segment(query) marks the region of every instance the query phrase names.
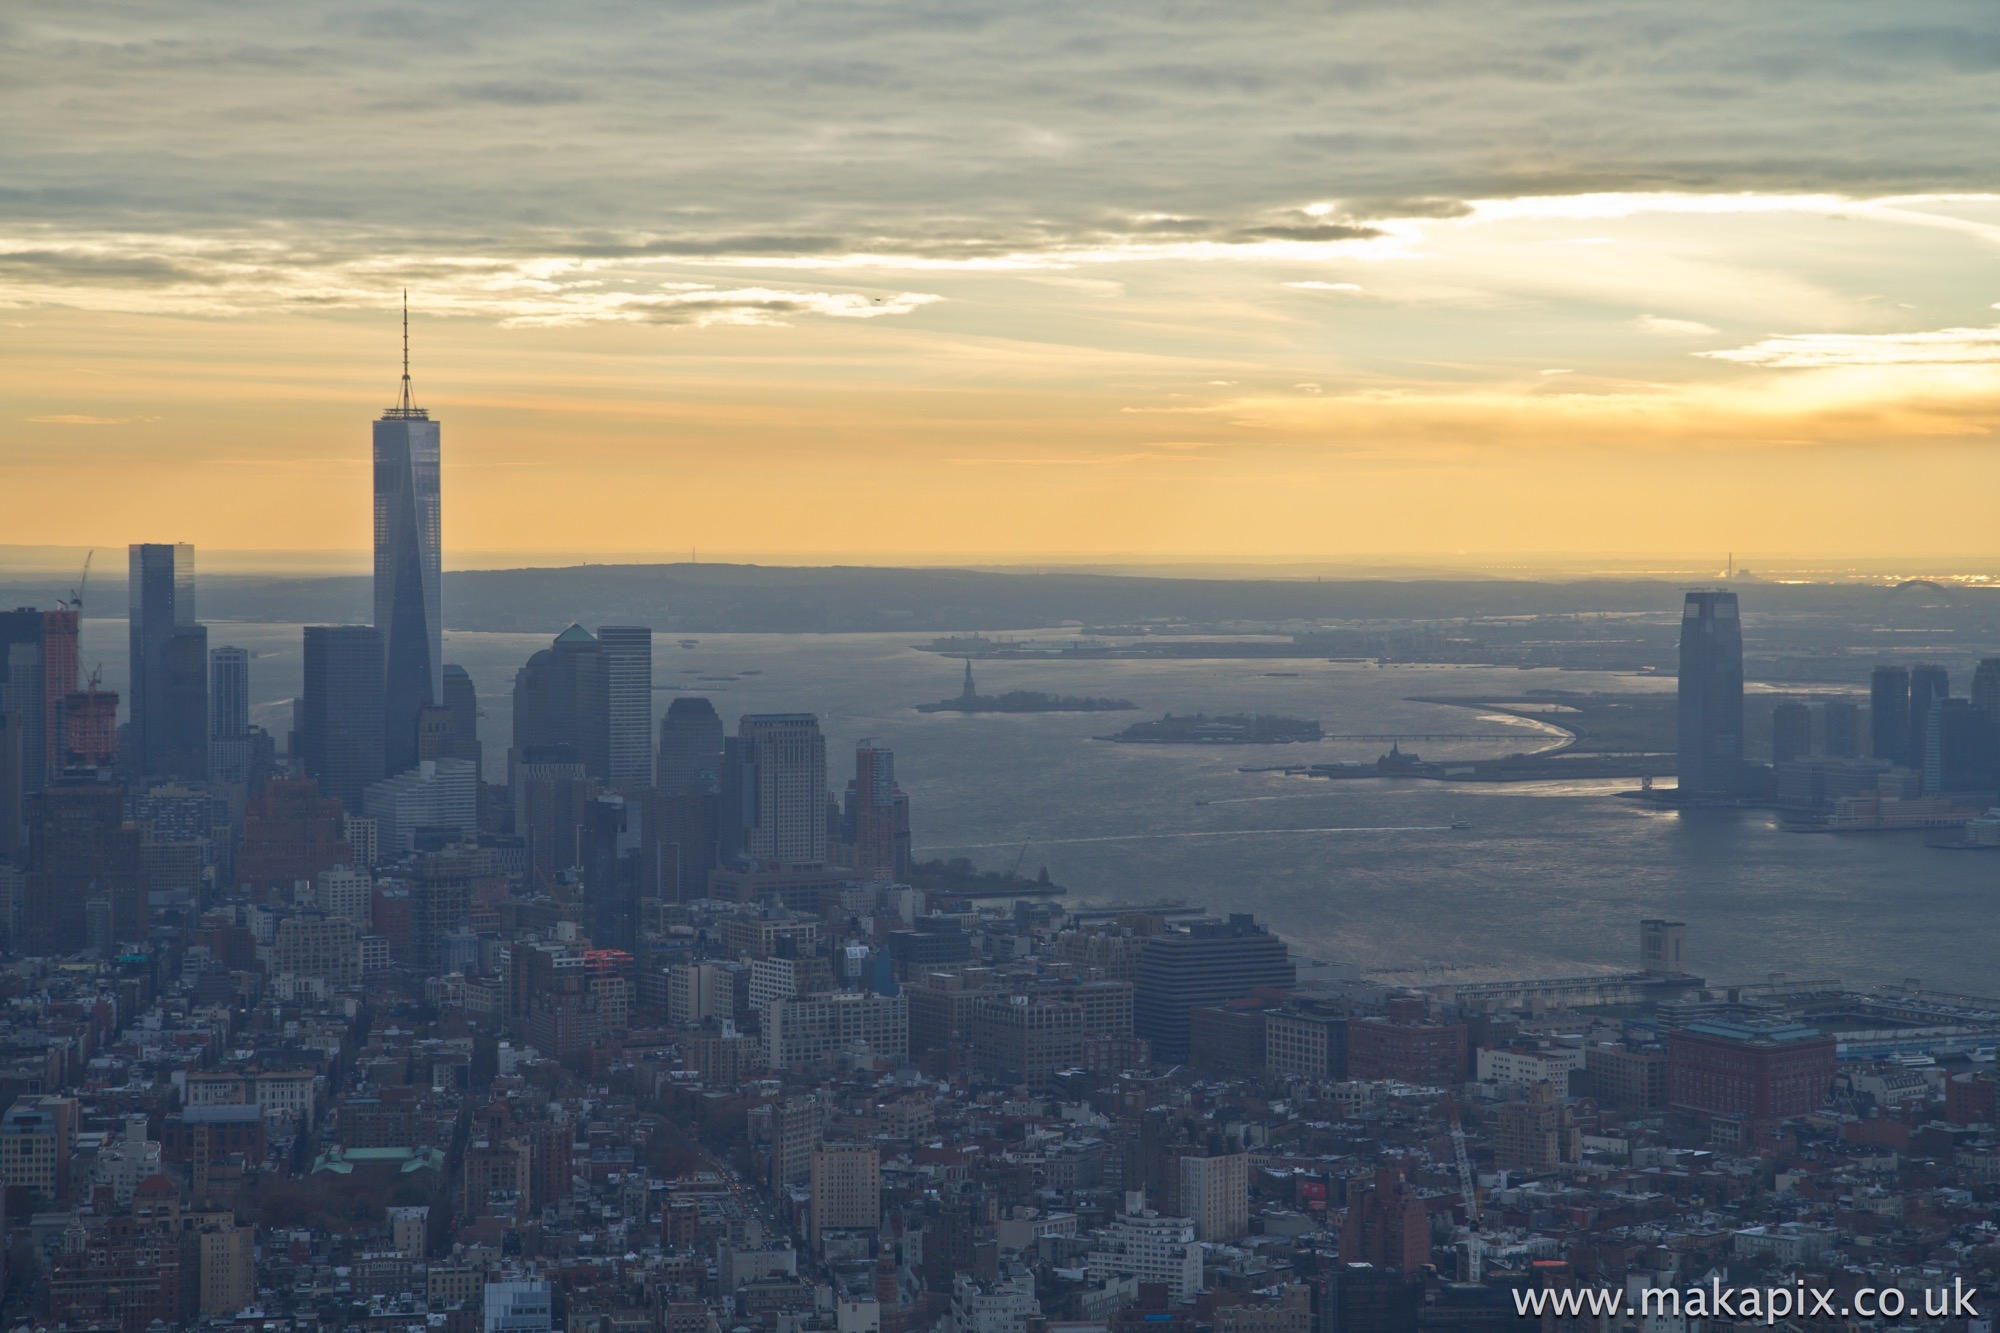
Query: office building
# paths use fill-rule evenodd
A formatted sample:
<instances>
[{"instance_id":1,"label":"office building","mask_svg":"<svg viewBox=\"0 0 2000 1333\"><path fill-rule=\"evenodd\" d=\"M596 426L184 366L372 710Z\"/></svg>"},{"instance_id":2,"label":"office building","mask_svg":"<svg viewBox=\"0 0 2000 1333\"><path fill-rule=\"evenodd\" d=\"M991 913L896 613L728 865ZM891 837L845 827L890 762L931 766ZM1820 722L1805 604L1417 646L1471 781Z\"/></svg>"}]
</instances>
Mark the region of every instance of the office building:
<instances>
[{"instance_id":1,"label":"office building","mask_svg":"<svg viewBox=\"0 0 2000 1333\"><path fill-rule=\"evenodd\" d=\"M17 867L23 862L27 839L26 831L27 793L25 789L23 757L26 730L25 719L15 713L0 711L0 867Z\"/></svg>"},{"instance_id":2,"label":"office building","mask_svg":"<svg viewBox=\"0 0 2000 1333\"><path fill-rule=\"evenodd\" d=\"M235 861L235 883L254 900L290 901L297 882L316 882L320 875L337 867L362 864L344 833L341 803L321 793L318 783L308 778L274 778L247 805Z\"/></svg>"},{"instance_id":3,"label":"office building","mask_svg":"<svg viewBox=\"0 0 2000 1333\"><path fill-rule=\"evenodd\" d=\"M726 743L722 783L720 853L724 862L742 858L784 865L812 865L826 862L828 847L825 744L816 716L806 713L743 715L737 735Z\"/></svg>"},{"instance_id":4,"label":"office building","mask_svg":"<svg viewBox=\"0 0 2000 1333\"><path fill-rule=\"evenodd\" d=\"M1197 1240L1207 1243L1232 1243L1248 1234L1249 1160L1247 1153L1235 1152L1203 1156L1185 1154L1179 1157L1179 1210L1193 1223Z\"/></svg>"},{"instance_id":5,"label":"office building","mask_svg":"<svg viewBox=\"0 0 2000 1333\"><path fill-rule=\"evenodd\" d=\"M1911 686L1909 669L1905 667L1884 665L1874 667L1871 677L1870 708L1871 756L1907 767L1911 755L1909 729Z\"/></svg>"},{"instance_id":6,"label":"office building","mask_svg":"<svg viewBox=\"0 0 2000 1333\"><path fill-rule=\"evenodd\" d=\"M1678 766L1680 791L1691 796L1722 796L1738 794L1743 780L1743 687L1742 638L1736 593L1725 591L1692 591L1686 594L1680 637L1678 687Z\"/></svg>"},{"instance_id":7,"label":"office building","mask_svg":"<svg viewBox=\"0 0 2000 1333\"><path fill-rule=\"evenodd\" d=\"M1347 1074L1347 1020L1344 1016L1272 1010L1261 1015L1263 1068L1274 1078L1293 1076L1314 1080L1343 1080ZM1252 1048L1243 1054L1254 1061L1256 1039L1252 1038Z\"/></svg>"},{"instance_id":8,"label":"office building","mask_svg":"<svg viewBox=\"0 0 2000 1333\"><path fill-rule=\"evenodd\" d=\"M315 900L318 908L329 916L353 921L365 931L371 924L373 881L367 870L340 866L321 872L315 882Z\"/></svg>"},{"instance_id":9,"label":"office building","mask_svg":"<svg viewBox=\"0 0 2000 1333\"><path fill-rule=\"evenodd\" d=\"M78 614L74 608L64 607L48 611L26 608L0 613L0 715L13 715L20 729L22 791L30 794L55 778L63 766L60 711L67 696L78 689Z\"/></svg>"},{"instance_id":10,"label":"office building","mask_svg":"<svg viewBox=\"0 0 2000 1333\"><path fill-rule=\"evenodd\" d=\"M1193 1223L1186 1218L1161 1216L1143 1210L1142 1195L1127 1193L1127 1210L1098 1232L1099 1246L1088 1253L1085 1262L1090 1282L1098 1284L1120 1276L1129 1276L1141 1283L1161 1283L1169 1301L1177 1303L1191 1300L1203 1290L1202 1244L1196 1238Z\"/></svg>"},{"instance_id":11,"label":"office building","mask_svg":"<svg viewBox=\"0 0 2000 1333\"><path fill-rule=\"evenodd\" d=\"M595 947L636 950L640 935L641 863L644 841L644 803L614 794L602 794L586 803L580 847L586 927Z\"/></svg>"},{"instance_id":12,"label":"office building","mask_svg":"<svg viewBox=\"0 0 2000 1333\"><path fill-rule=\"evenodd\" d=\"M866 739L856 749L855 777L848 784L844 804L844 819L853 868L870 878L895 881L908 878L910 866L910 822L908 797L896 783L893 751Z\"/></svg>"},{"instance_id":13,"label":"office building","mask_svg":"<svg viewBox=\"0 0 2000 1333\"><path fill-rule=\"evenodd\" d=\"M250 652L240 647L224 646L211 650L209 668L210 696L210 736L216 740L247 736L249 729L250 681Z\"/></svg>"},{"instance_id":14,"label":"office building","mask_svg":"<svg viewBox=\"0 0 2000 1333\"><path fill-rule=\"evenodd\" d=\"M1978 662L1971 682L1970 693L1971 702L1983 715L2000 724L2000 657L1984 657Z\"/></svg>"},{"instance_id":15,"label":"office building","mask_svg":"<svg viewBox=\"0 0 2000 1333\"><path fill-rule=\"evenodd\" d=\"M1907 766L1920 775L1926 772L1929 761L1927 747L1932 728L1932 714L1935 707L1950 695L1948 669L1931 663L1911 666L1909 674L1910 689L1907 731Z\"/></svg>"},{"instance_id":16,"label":"office building","mask_svg":"<svg viewBox=\"0 0 2000 1333\"><path fill-rule=\"evenodd\" d=\"M1811 732L1811 708L1803 702L1788 701L1775 705L1772 715L1772 762L1779 763L1800 758L1812 752Z\"/></svg>"},{"instance_id":17,"label":"office building","mask_svg":"<svg viewBox=\"0 0 2000 1333\"><path fill-rule=\"evenodd\" d=\"M365 788L387 776L384 746L382 676L383 638L374 626L311 626L304 628L304 677L294 770L317 781L322 792L340 801L347 812L362 813ZM414 767L415 714L411 718L411 763Z\"/></svg>"},{"instance_id":18,"label":"office building","mask_svg":"<svg viewBox=\"0 0 2000 1333\"><path fill-rule=\"evenodd\" d=\"M709 699L683 695L672 700L660 724L656 785L662 792L678 793L691 788L711 793L719 789L725 733L725 728Z\"/></svg>"},{"instance_id":19,"label":"office building","mask_svg":"<svg viewBox=\"0 0 2000 1333\"><path fill-rule=\"evenodd\" d=\"M864 1230L873 1234L881 1225L881 1188L878 1150L873 1146L844 1144L815 1147L811 1156L810 1179L812 1200L811 1235L815 1245L823 1232L838 1230Z\"/></svg>"},{"instance_id":20,"label":"office building","mask_svg":"<svg viewBox=\"0 0 2000 1333\"><path fill-rule=\"evenodd\" d=\"M1390 1017L1372 1016L1350 1020L1347 1030L1348 1078L1367 1081L1396 1081L1424 1087L1450 1088L1465 1080L1470 1071L1469 1033L1464 1023L1438 1023L1417 1015L1398 1015L1393 1010Z\"/></svg>"},{"instance_id":21,"label":"office building","mask_svg":"<svg viewBox=\"0 0 2000 1333\"><path fill-rule=\"evenodd\" d=\"M1860 723L1858 706L1852 700L1836 699L1824 702L1821 707L1821 753L1830 758L1854 758L1860 755Z\"/></svg>"},{"instance_id":22,"label":"office building","mask_svg":"<svg viewBox=\"0 0 2000 1333\"><path fill-rule=\"evenodd\" d=\"M839 1056L849 1054L902 1059L908 1055L908 1012L904 999L857 992L826 992L774 1001L763 1010L764 1061L774 1069L803 1070L823 1065Z\"/></svg>"},{"instance_id":23,"label":"office building","mask_svg":"<svg viewBox=\"0 0 2000 1333\"><path fill-rule=\"evenodd\" d=\"M477 692L468 672L460 665L447 663L443 668L442 707L449 711L449 752L440 756L470 761L483 776L483 748L479 737Z\"/></svg>"},{"instance_id":24,"label":"office building","mask_svg":"<svg viewBox=\"0 0 2000 1333\"><path fill-rule=\"evenodd\" d=\"M1149 1039L1156 1059L1169 1062L1186 1060L1189 1047L1189 1010L1241 998L1260 988L1290 989L1297 976L1282 939L1265 931L1249 914L1231 914L1227 921L1203 920L1165 930L1146 939L1138 960L1134 1023L1136 1035Z\"/></svg>"},{"instance_id":25,"label":"office building","mask_svg":"<svg viewBox=\"0 0 2000 1333\"><path fill-rule=\"evenodd\" d=\"M419 850L434 850L439 846L472 838L477 832L478 776L471 761L456 759L420 760L415 767L367 786L361 806L364 816L375 821L379 847L377 854L393 860Z\"/></svg>"},{"instance_id":26,"label":"office building","mask_svg":"<svg viewBox=\"0 0 2000 1333\"><path fill-rule=\"evenodd\" d=\"M113 783L77 782L52 785L34 798L29 865L24 881L23 930L28 953L56 957L110 942L143 940L148 922L141 828L125 819L125 788ZM92 941L92 919L98 921L98 939Z\"/></svg>"},{"instance_id":27,"label":"office building","mask_svg":"<svg viewBox=\"0 0 2000 1333\"><path fill-rule=\"evenodd\" d=\"M654 771L652 739L652 629L645 626L601 626L596 636L606 662L607 767L605 781L614 788L634 789L652 786Z\"/></svg>"},{"instance_id":28,"label":"office building","mask_svg":"<svg viewBox=\"0 0 2000 1333\"><path fill-rule=\"evenodd\" d=\"M367 624L307 624L306 629L306 691L300 700L300 725L294 771L317 781L321 790L355 815L362 813L362 792L386 777L382 747L382 633Z\"/></svg>"},{"instance_id":29,"label":"office building","mask_svg":"<svg viewBox=\"0 0 2000 1333\"><path fill-rule=\"evenodd\" d=\"M1081 1064L1084 1029L1083 1012L1080 1007L1021 995L981 994L970 1004L965 1030L981 1068L1036 1088L1051 1087L1057 1073Z\"/></svg>"},{"instance_id":30,"label":"office building","mask_svg":"<svg viewBox=\"0 0 2000 1333\"><path fill-rule=\"evenodd\" d=\"M288 917L278 922L272 952L272 967L275 974L319 979L329 986L350 986L360 983L358 940L362 930L353 919L343 916L311 914Z\"/></svg>"},{"instance_id":31,"label":"office building","mask_svg":"<svg viewBox=\"0 0 2000 1333\"><path fill-rule=\"evenodd\" d=\"M1933 700L1926 723L1923 752L1922 789L1925 795L1956 793L1993 793L1996 789L1996 769L2000 764L2000 728L1969 699L1950 697Z\"/></svg>"},{"instance_id":32,"label":"office building","mask_svg":"<svg viewBox=\"0 0 2000 1333\"><path fill-rule=\"evenodd\" d=\"M405 315L404 364L399 401L373 423L373 625L379 636L377 704L372 713L382 734L383 775L403 772L417 763L418 718L424 707L442 702L441 567L441 473L439 424L412 402Z\"/></svg>"},{"instance_id":33,"label":"office building","mask_svg":"<svg viewBox=\"0 0 2000 1333\"><path fill-rule=\"evenodd\" d=\"M566 748L588 776L601 784L610 780L609 661L599 641L581 626L573 624L556 637L549 648L535 652L516 674L513 696L513 737L509 768L530 752Z\"/></svg>"},{"instance_id":34,"label":"office building","mask_svg":"<svg viewBox=\"0 0 2000 1333\"><path fill-rule=\"evenodd\" d=\"M1640 960L1642 973L1650 977L1684 976L1689 972L1686 948L1686 926L1685 922L1663 919L1645 919L1640 922Z\"/></svg>"},{"instance_id":35,"label":"office building","mask_svg":"<svg viewBox=\"0 0 2000 1333\"><path fill-rule=\"evenodd\" d=\"M553 1327L553 1283L546 1281L496 1281L485 1284L483 1300L483 1333L550 1333Z\"/></svg>"},{"instance_id":36,"label":"office building","mask_svg":"<svg viewBox=\"0 0 2000 1333\"><path fill-rule=\"evenodd\" d=\"M733 1014L734 990L732 976L720 963L677 963L669 970L667 988L667 1014L669 1022L680 1027L694 1027L710 1021L730 1018Z\"/></svg>"},{"instance_id":37,"label":"office building","mask_svg":"<svg viewBox=\"0 0 2000 1333\"><path fill-rule=\"evenodd\" d=\"M144 775L199 780L206 777L209 740L206 630L196 622L194 548L187 544L133 544L129 552L129 709L135 767Z\"/></svg>"},{"instance_id":38,"label":"office building","mask_svg":"<svg viewBox=\"0 0 2000 1333\"><path fill-rule=\"evenodd\" d=\"M525 749L510 748L515 831L526 840L530 879L537 884L545 884L580 863L580 838L586 807L596 793L596 782L588 777L571 746L536 746Z\"/></svg>"},{"instance_id":39,"label":"office building","mask_svg":"<svg viewBox=\"0 0 2000 1333\"><path fill-rule=\"evenodd\" d=\"M0 1184L22 1188L59 1207L67 1201L69 1189L71 1157L78 1129L78 1108L75 1099L50 1095L26 1095L17 1098L0 1119Z\"/></svg>"},{"instance_id":40,"label":"office building","mask_svg":"<svg viewBox=\"0 0 2000 1333\"><path fill-rule=\"evenodd\" d=\"M1833 1092L1837 1039L1808 1025L1778 1022L1733 1022L1703 1019L1666 1034L1668 1102L1673 1110L1691 1114L1767 1121L1807 1114L1822 1106Z\"/></svg>"}]
</instances>

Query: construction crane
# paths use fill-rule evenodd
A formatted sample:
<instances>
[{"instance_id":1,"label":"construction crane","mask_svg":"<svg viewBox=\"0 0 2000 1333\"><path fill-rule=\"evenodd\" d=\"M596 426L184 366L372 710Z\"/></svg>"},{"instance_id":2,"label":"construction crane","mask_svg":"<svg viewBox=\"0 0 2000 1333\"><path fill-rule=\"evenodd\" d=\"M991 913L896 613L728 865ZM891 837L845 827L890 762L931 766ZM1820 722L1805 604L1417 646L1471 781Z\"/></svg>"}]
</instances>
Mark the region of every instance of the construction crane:
<instances>
[{"instance_id":1,"label":"construction crane","mask_svg":"<svg viewBox=\"0 0 2000 1333\"><path fill-rule=\"evenodd\" d=\"M1480 1225L1480 1214L1476 1180L1469 1160L1464 1132L1455 1098L1448 1094L1446 1100L1450 1134L1467 1219L1464 1279L1477 1283L1481 1277L1481 1259L1477 1237Z\"/></svg>"},{"instance_id":2,"label":"construction crane","mask_svg":"<svg viewBox=\"0 0 2000 1333\"><path fill-rule=\"evenodd\" d=\"M1463 1129L1455 1099L1447 1096L1447 1106L1451 1138L1455 1155L1456 1167L1469 1226L1476 1231L1480 1220L1476 1181L1470 1163Z\"/></svg>"},{"instance_id":3,"label":"construction crane","mask_svg":"<svg viewBox=\"0 0 2000 1333\"><path fill-rule=\"evenodd\" d=\"M1031 840L1023 843L1016 856L1009 870L1008 878L1017 878L1027 850L1032 844Z\"/></svg>"},{"instance_id":4,"label":"construction crane","mask_svg":"<svg viewBox=\"0 0 2000 1333\"><path fill-rule=\"evenodd\" d=\"M68 599L58 603L66 606L80 614L83 603L83 593L86 587L94 552L94 548L87 552L78 583L72 588Z\"/></svg>"}]
</instances>

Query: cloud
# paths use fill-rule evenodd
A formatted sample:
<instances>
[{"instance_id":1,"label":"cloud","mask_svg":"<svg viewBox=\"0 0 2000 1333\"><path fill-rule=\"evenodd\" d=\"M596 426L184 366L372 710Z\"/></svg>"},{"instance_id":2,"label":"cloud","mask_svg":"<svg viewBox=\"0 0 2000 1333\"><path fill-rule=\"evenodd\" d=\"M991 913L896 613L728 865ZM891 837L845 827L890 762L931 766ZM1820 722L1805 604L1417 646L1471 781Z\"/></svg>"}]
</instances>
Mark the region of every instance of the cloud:
<instances>
[{"instance_id":1,"label":"cloud","mask_svg":"<svg viewBox=\"0 0 2000 1333\"><path fill-rule=\"evenodd\" d=\"M1319 291L1358 292L1363 290L1360 285L1352 283L1334 283L1321 281L1305 280L1303 281L1289 281L1281 284L1288 288Z\"/></svg>"},{"instance_id":2,"label":"cloud","mask_svg":"<svg viewBox=\"0 0 2000 1333\"><path fill-rule=\"evenodd\" d=\"M641 0L604 0L585 11L518 0L440 0L420 13L189 0L172 6L42 6L11 13L0 53L0 214L17 222L210 234L283 223L317 240L383 233L392 248L562 250L549 242L651 234L661 253L833 252L964 255L1090 247L1117 233L1249 242L1357 239L1382 219L1467 219L1479 200L1640 192L1857 196L1987 187L2000 108L1985 93L1997 45L1977 0L1936 0L1908 23L1881 8L1790 0L1703 9L1699 21L1664 23L1651 0L1517 11L1468 1L1343 7L1302 25L1287 7L1180 6L1168 13L1142 1L966 0L964 4L798 7L783 0L663 7ZM1335 182L1339 215L1313 219L1296 211Z\"/></svg>"},{"instance_id":3,"label":"cloud","mask_svg":"<svg viewBox=\"0 0 2000 1333\"><path fill-rule=\"evenodd\" d=\"M1632 321L1633 327L1645 333L1669 337L1705 337L1717 334L1717 329L1702 322L1645 314Z\"/></svg>"},{"instance_id":4,"label":"cloud","mask_svg":"<svg viewBox=\"0 0 2000 1333\"><path fill-rule=\"evenodd\" d=\"M1951 365L1979 365L2000 363L2000 327L1954 328L1921 332L1886 334L1802 334L1775 336L1740 348L1701 352L1694 355L1741 364L1775 369Z\"/></svg>"},{"instance_id":5,"label":"cloud","mask_svg":"<svg viewBox=\"0 0 2000 1333\"><path fill-rule=\"evenodd\" d=\"M136 419L127 417L105 417L81 414L50 414L25 417L25 421L38 424L89 426L105 426L126 424ZM142 418L146 420L154 420L158 418Z\"/></svg>"}]
</instances>

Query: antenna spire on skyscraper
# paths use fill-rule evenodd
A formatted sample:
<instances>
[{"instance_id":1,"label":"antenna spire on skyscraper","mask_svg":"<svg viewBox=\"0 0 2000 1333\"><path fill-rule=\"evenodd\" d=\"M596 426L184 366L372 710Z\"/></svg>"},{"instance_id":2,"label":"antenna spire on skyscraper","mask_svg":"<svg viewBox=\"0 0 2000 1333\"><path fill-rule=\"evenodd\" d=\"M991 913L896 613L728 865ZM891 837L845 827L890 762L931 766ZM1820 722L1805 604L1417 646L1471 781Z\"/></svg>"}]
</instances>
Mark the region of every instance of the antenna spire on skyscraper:
<instances>
[{"instance_id":1,"label":"antenna spire on skyscraper","mask_svg":"<svg viewBox=\"0 0 2000 1333\"><path fill-rule=\"evenodd\" d=\"M405 288L402 295L402 370L400 396L397 404L385 413L385 419L405 419L428 420L427 411L413 404L409 359L408 293Z\"/></svg>"}]
</instances>

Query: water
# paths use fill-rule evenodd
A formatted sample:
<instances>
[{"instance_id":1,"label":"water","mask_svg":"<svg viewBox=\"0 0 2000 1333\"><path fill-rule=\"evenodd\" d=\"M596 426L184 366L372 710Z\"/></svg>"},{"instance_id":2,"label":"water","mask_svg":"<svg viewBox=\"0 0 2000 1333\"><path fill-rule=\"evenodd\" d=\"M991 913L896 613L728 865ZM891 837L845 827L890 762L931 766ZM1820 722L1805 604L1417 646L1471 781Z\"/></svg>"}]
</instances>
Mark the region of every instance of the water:
<instances>
[{"instance_id":1,"label":"water","mask_svg":"<svg viewBox=\"0 0 2000 1333\"><path fill-rule=\"evenodd\" d=\"M1127 746L1090 738L1171 711L1268 711L1318 719L1330 732L1502 731L1502 721L1406 698L1415 694L1515 693L1532 688L1639 690L1671 688L1671 682L1605 675L1447 666L1389 668L1319 662L1000 662L975 665L982 693L1024 689L1130 698L1138 713L999 715L915 714L912 706L957 694L962 664L910 648L923 635L703 635L694 651L657 638L655 679L708 695L728 723L743 712L814 710L826 729L836 789L852 743L868 736L895 749L899 781L910 794L917 855L965 855L987 868L1047 869L1080 902L1182 900L1218 911L1252 911L1305 952L1411 981L1572 973L1636 967L1638 919L1658 915L1688 921L1694 967L1716 981L1833 976L1869 983L1919 978L1932 987L1993 994L2000 854L1931 851L1914 833L1835 836L1787 834L1761 813L1664 813L1614 795L1630 782L1490 786L1363 780L1333 782L1238 772L1238 766L1374 758L1380 745ZM550 635L448 633L445 657L466 667L482 697L481 733L494 777L509 738L512 674ZM251 647L256 720L282 737L299 679L298 626L211 624L210 643ZM91 621L84 649L106 657L106 685L122 689L124 623ZM1467 757L1526 747L1461 742L1418 746L1426 757Z\"/></svg>"}]
</instances>

